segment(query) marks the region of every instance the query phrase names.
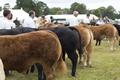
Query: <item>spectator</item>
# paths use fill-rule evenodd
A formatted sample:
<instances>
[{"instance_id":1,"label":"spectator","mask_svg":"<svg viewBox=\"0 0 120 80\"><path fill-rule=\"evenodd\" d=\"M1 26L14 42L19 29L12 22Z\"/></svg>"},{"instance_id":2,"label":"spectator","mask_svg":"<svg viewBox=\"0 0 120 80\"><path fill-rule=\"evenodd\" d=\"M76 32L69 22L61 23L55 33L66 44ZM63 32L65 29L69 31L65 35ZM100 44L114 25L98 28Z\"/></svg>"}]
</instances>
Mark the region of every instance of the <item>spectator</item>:
<instances>
[{"instance_id":1,"label":"spectator","mask_svg":"<svg viewBox=\"0 0 120 80\"><path fill-rule=\"evenodd\" d=\"M94 19L91 19L90 22L90 24L88 25L95 26L96 23L92 20Z\"/></svg>"},{"instance_id":2,"label":"spectator","mask_svg":"<svg viewBox=\"0 0 120 80\"><path fill-rule=\"evenodd\" d=\"M50 21L51 19L50 23L54 23L52 22L54 21L52 16L50 16Z\"/></svg>"},{"instance_id":3,"label":"spectator","mask_svg":"<svg viewBox=\"0 0 120 80\"><path fill-rule=\"evenodd\" d=\"M104 21L103 23L101 16L98 20L99 21L95 24L100 25L104 25Z\"/></svg>"},{"instance_id":4,"label":"spectator","mask_svg":"<svg viewBox=\"0 0 120 80\"><path fill-rule=\"evenodd\" d=\"M70 26L74 26L79 25L77 17L78 15L78 11L74 11L73 14L74 15L71 19L70 22Z\"/></svg>"},{"instance_id":5,"label":"spectator","mask_svg":"<svg viewBox=\"0 0 120 80\"><path fill-rule=\"evenodd\" d=\"M10 28L15 27L15 24L11 21L12 17L11 12L10 10L5 9L3 12L4 17L0 19L0 29L12 29ZM5 71L5 75L7 76L12 74L9 73L9 71Z\"/></svg>"},{"instance_id":6,"label":"spectator","mask_svg":"<svg viewBox=\"0 0 120 80\"><path fill-rule=\"evenodd\" d=\"M96 23L96 21L94 17L93 18L93 22Z\"/></svg>"},{"instance_id":7,"label":"spectator","mask_svg":"<svg viewBox=\"0 0 120 80\"><path fill-rule=\"evenodd\" d=\"M11 16L11 11L6 9L3 11L3 13L4 17L1 18L0 23L0 29L11 29L13 27L10 22L9 20Z\"/></svg>"},{"instance_id":8,"label":"spectator","mask_svg":"<svg viewBox=\"0 0 120 80\"><path fill-rule=\"evenodd\" d=\"M11 28L15 28L15 23L12 22L13 15L11 13L11 17L9 19L9 23L10 21Z\"/></svg>"},{"instance_id":9,"label":"spectator","mask_svg":"<svg viewBox=\"0 0 120 80\"><path fill-rule=\"evenodd\" d=\"M105 19L102 21L107 24L111 21L108 20L108 16L105 16Z\"/></svg>"},{"instance_id":10,"label":"spectator","mask_svg":"<svg viewBox=\"0 0 120 80\"><path fill-rule=\"evenodd\" d=\"M15 18L17 19L13 21L17 27L20 26L20 21L18 21L18 17Z\"/></svg>"},{"instance_id":11,"label":"spectator","mask_svg":"<svg viewBox=\"0 0 120 80\"><path fill-rule=\"evenodd\" d=\"M28 18L24 20L23 27L27 27L34 28L36 27L34 20L33 20L35 16L35 12L31 10L30 12L29 10L29 17Z\"/></svg>"},{"instance_id":12,"label":"spectator","mask_svg":"<svg viewBox=\"0 0 120 80\"><path fill-rule=\"evenodd\" d=\"M90 19L89 21L90 14L87 14L86 18L83 20L83 23L88 24L90 24Z\"/></svg>"}]
</instances>

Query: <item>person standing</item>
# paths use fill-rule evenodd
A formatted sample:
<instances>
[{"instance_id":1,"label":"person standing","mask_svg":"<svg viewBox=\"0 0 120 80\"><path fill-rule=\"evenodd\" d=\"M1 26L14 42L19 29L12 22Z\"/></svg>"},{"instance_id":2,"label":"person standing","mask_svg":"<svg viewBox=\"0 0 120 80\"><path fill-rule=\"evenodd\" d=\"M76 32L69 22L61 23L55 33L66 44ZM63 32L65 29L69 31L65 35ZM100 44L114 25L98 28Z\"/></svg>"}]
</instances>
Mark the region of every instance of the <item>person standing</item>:
<instances>
[{"instance_id":1,"label":"person standing","mask_svg":"<svg viewBox=\"0 0 120 80\"><path fill-rule=\"evenodd\" d=\"M11 13L11 17L9 19L9 23L10 21L11 28L15 28L15 23L12 22L13 15Z\"/></svg>"},{"instance_id":2,"label":"person standing","mask_svg":"<svg viewBox=\"0 0 120 80\"><path fill-rule=\"evenodd\" d=\"M0 19L0 29L12 29L10 28L14 27L14 23L11 21L10 22L11 16L11 11L6 9L3 11L3 13L4 17ZM5 75L7 76L12 74L9 73L9 71L5 71Z\"/></svg>"},{"instance_id":3,"label":"person standing","mask_svg":"<svg viewBox=\"0 0 120 80\"><path fill-rule=\"evenodd\" d=\"M89 20L90 14L87 14L86 18L83 20L83 23L86 24L90 24L90 18Z\"/></svg>"},{"instance_id":4,"label":"person standing","mask_svg":"<svg viewBox=\"0 0 120 80\"><path fill-rule=\"evenodd\" d=\"M6 9L3 11L3 16L5 16L1 18L0 21L0 29L11 29L13 27L10 22L9 20L11 16L11 11Z\"/></svg>"},{"instance_id":5,"label":"person standing","mask_svg":"<svg viewBox=\"0 0 120 80\"><path fill-rule=\"evenodd\" d=\"M95 24L100 25L104 25L104 21L103 23L101 16L98 20L99 21Z\"/></svg>"},{"instance_id":6,"label":"person standing","mask_svg":"<svg viewBox=\"0 0 120 80\"><path fill-rule=\"evenodd\" d=\"M35 16L35 12L31 10L30 12L29 10L29 17L28 18L24 20L23 27L27 27L34 28L36 27L34 20L33 20Z\"/></svg>"},{"instance_id":7,"label":"person standing","mask_svg":"<svg viewBox=\"0 0 120 80\"><path fill-rule=\"evenodd\" d=\"M18 21L18 17L15 18L17 19L13 21L18 28L20 25L20 21Z\"/></svg>"},{"instance_id":8,"label":"person standing","mask_svg":"<svg viewBox=\"0 0 120 80\"><path fill-rule=\"evenodd\" d=\"M96 22L96 21L94 17L93 18L93 22L97 23Z\"/></svg>"},{"instance_id":9,"label":"person standing","mask_svg":"<svg viewBox=\"0 0 120 80\"><path fill-rule=\"evenodd\" d=\"M73 14L73 16L70 20L70 26L75 26L79 25L77 17L78 15L78 11L74 11Z\"/></svg>"},{"instance_id":10,"label":"person standing","mask_svg":"<svg viewBox=\"0 0 120 80\"><path fill-rule=\"evenodd\" d=\"M105 19L102 21L107 24L110 22L107 15L106 17L105 15Z\"/></svg>"}]
</instances>

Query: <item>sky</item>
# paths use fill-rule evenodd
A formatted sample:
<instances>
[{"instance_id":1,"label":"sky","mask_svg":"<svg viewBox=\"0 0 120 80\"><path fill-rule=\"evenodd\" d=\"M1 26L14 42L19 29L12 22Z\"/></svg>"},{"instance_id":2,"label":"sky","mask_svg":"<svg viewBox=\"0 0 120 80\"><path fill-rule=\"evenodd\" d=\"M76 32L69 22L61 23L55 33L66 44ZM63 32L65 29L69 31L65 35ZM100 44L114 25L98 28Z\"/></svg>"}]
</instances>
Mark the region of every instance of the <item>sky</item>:
<instances>
[{"instance_id":1,"label":"sky","mask_svg":"<svg viewBox=\"0 0 120 80\"><path fill-rule=\"evenodd\" d=\"M50 7L57 7L66 8L70 8L71 4L75 2L82 3L84 3L87 7L87 9L94 9L98 8L102 6L106 7L110 5L111 5L118 11L120 11L120 5L119 7L120 0L39 0L37 1L42 1L46 3L48 6L48 7L52 8ZM2 6L2 8L5 3L9 3L12 8L16 5L16 0L0 0L0 6Z\"/></svg>"}]
</instances>

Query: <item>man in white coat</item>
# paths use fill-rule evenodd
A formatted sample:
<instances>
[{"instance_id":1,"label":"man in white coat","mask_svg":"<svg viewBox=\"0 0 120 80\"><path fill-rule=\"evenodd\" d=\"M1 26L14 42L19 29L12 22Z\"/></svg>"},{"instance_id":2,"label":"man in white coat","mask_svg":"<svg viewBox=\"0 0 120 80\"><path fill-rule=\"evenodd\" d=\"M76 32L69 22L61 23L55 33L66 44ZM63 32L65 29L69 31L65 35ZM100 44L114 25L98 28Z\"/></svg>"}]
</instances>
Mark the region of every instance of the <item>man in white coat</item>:
<instances>
[{"instance_id":1,"label":"man in white coat","mask_svg":"<svg viewBox=\"0 0 120 80\"><path fill-rule=\"evenodd\" d=\"M0 19L0 29L11 29L11 28L16 26L11 25L15 23L9 21L9 20L11 16L11 11L6 9L7 10L4 10L3 14L5 16Z\"/></svg>"},{"instance_id":2,"label":"man in white coat","mask_svg":"<svg viewBox=\"0 0 120 80\"><path fill-rule=\"evenodd\" d=\"M31 10L30 12L29 10L29 17L28 18L24 20L23 27L27 27L34 28L36 27L34 20L33 20L35 16L35 12Z\"/></svg>"},{"instance_id":3,"label":"man in white coat","mask_svg":"<svg viewBox=\"0 0 120 80\"><path fill-rule=\"evenodd\" d=\"M9 19L9 23L10 21L11 28L16 28L15 23L14 24L12 20L13 16L12 13L10 18Z\"/></svg>"},{"instance_id":4,"label":"man in white coat","mask_svg":"<svg viewBox=\"0 0 120 80\"><path fill-rule=\"evenodd\" d=\"M73 14L74 15L70 20L70 26L75 26L79 25L78 18L77 20L78 12L79 11L74 11Z\"/></svg>"},{"instance_id":5,"label":"man in white coat","mask_svg":"<svg viewBox=\"0 0 120 80\"><path fill-rule=\"evenodd\" d=\"M87 14L86 18L83 20L83 23L88 24L90 24L90 18L89 20L90 14Z\"/></svg>"},{"instance_id":6,"label":"man in white coat","mask_svg":"<svg viewBox=\"0 0 120 80\"><path fill-rule=\"evenodd\" d=\"M11 20L10 22L11 15L11 11L6 9L3 11L4 18L3 16L0 20L0 29L10 29L14 27L16 26L12 24L14 24ZM12 74L9 74L9 71L5 71L5 75L7 76Z\"/></svg>"}]
</instances>

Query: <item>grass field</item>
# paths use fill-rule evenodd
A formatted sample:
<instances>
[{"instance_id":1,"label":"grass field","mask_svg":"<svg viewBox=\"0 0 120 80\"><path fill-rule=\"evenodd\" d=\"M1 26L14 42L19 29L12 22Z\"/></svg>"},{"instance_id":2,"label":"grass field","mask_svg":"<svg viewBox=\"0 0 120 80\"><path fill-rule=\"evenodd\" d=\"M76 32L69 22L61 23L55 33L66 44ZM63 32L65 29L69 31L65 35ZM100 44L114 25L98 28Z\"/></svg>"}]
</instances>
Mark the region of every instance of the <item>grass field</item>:
<instances>
[{"instance_id":1,"label":"grass field","mask_svg":"<svg viewBox=\"0 0 120 80\"><path fill-rule=\"evenodd\" d=\"M117 43L117 50L115 51L110 51L110 44L106 41L102 41L101 46L94 46L95 44L95 40L93 45L94 47L94 51L92 55L92 66L94 67L90 68L86 67L85 69L82 68L82 64L77 64L76 76L75 78L71 77L71 70L72 64L69 58L66 59L67 69L68 67L68 72L62 80L120 80L120 47L118 47L118 40ZM27 75L23 75L15 71L13 71L14 76L13 74L13 76L9 76L5 79L8 80L36 80L38 79L37 70L36 68L35 73L31 73ZM55 80L59 80L59 76L57 74Z\"/></svg>"}]
</instances>

